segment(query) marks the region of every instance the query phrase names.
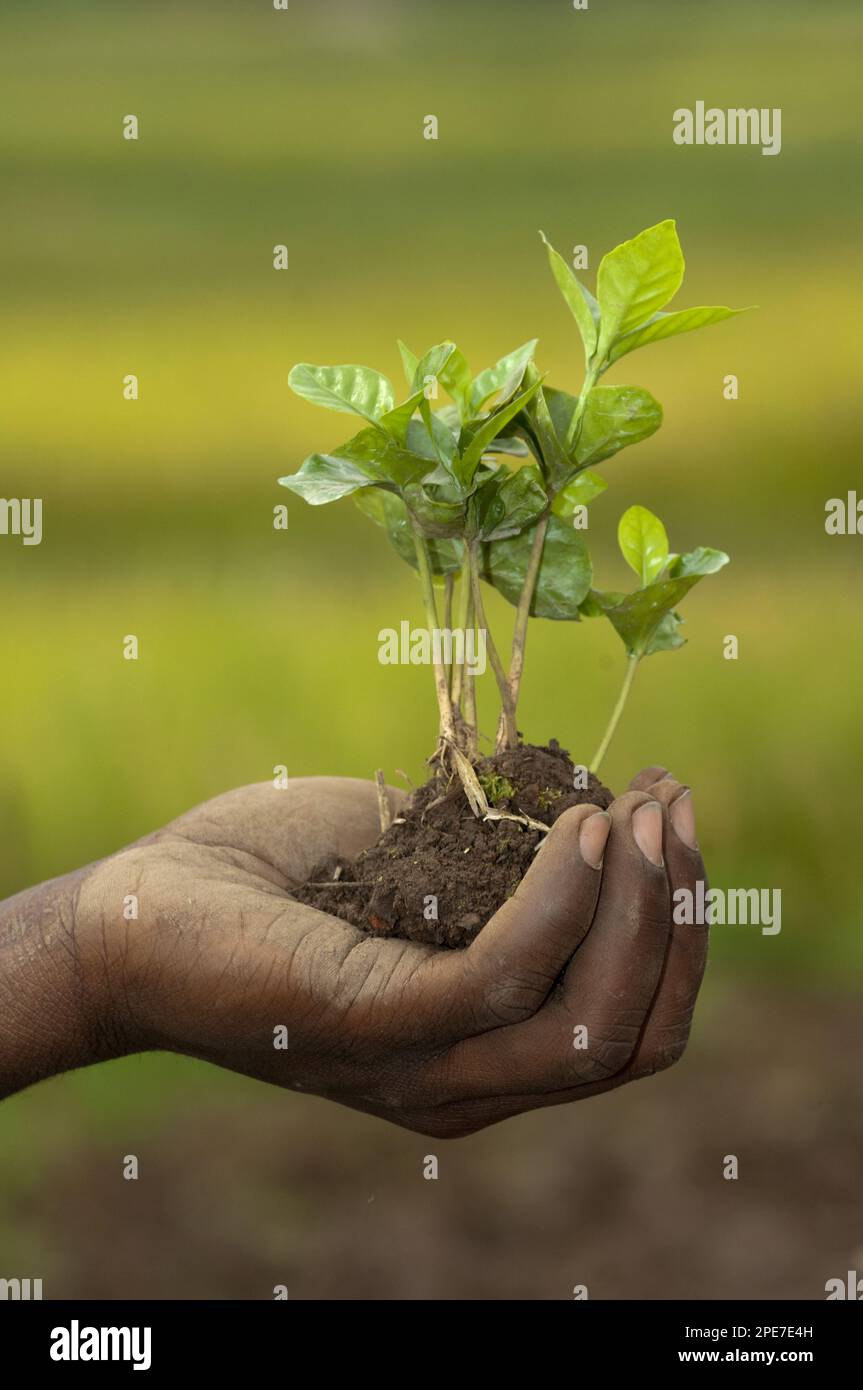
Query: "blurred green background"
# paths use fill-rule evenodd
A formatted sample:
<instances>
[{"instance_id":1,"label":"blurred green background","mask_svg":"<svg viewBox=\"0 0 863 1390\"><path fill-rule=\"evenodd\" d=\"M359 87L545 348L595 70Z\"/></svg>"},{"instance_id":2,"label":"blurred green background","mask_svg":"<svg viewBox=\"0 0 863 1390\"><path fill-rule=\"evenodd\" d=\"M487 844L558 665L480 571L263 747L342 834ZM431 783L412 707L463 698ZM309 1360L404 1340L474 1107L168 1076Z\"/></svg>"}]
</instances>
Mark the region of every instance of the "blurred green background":
<instances>
[{"instance_id":1,"label":"blurred green background","mask_svg":"<svg viewBox=\"0 0 863 1390\"><path fill-rule=\"evenodd\" d=\"M56 1080L5 1104L0 1113L0 1274L45 1275L47 1295L263 1296L286 1267L296 1296L565 1297L587 1265L598 1296L816 1295L863 1241L850 1176L862 1153L860 1080L847 1058L859 1045L861 943L858 810L863 676L859 637L859 537L826 537L823 505L859 481L860 178L859 5L735 0L709 7L676 2L430 4L293 0L286 14L257 3L79 3L42 12L7 0L0 31L3 305L3 495L44 498L42 546L0 536L3 641L0 890L6 894L100 856L229 786L289 772L420 777L436 721L428 671L378 665L377 630L422 616L414 578L352 505L310 510L274 484L309 452L348 437L351 422L298 401L285 382L295 360L368 362L399 380L398 335L417 348L453 336L477 370L534 334L553 383L578 388L581 352L536 236L590 247L590 284L603 251L660 218L676 216L689 268L679 303L759 304L757 313L629 357L608 378L648 387L666 407L661 433L602 467L610 490L591 507L591 542L603 587L623 579L613 537L621 510L639 501L665 518L674 550L716 544L734 563L686 602L688 647L645 664L604 773L617 791L641 765L660 761L694 786L701 838L714 884L782 888L782 935L718 927L692 1051L674 1073L579 1108L526 1117L447 1149L447 1182L422 1183L419 1160L433 1142L174 1058L136 1058ZM593 752L622 675L622 649L610 629L533 624L520 722L534 742L556 736L580 759ZM673 145L672 112L701 98L709 105L783 108L783 152ZM765 1185L731 1197L718 1165L744 1134ZM122 1183L118 1153L151 1153L150 1183ZM503 634L512 613L492 597L491 624ZM289 502L289 531L273 530L272 508ZM273 271L274 244L289 245L290 270ZM122 660L124 634L139 636L140 660ZM121 137L126 113L140 117L138 142ZM723 400L725 374L739 375L740 400ZM140 400L123 400L125 374L140 377ZM722 659L727 633L739 636L739 661ZM439 117L438 142L421 138L428 113Z\"/></svg>"}]
</instances>

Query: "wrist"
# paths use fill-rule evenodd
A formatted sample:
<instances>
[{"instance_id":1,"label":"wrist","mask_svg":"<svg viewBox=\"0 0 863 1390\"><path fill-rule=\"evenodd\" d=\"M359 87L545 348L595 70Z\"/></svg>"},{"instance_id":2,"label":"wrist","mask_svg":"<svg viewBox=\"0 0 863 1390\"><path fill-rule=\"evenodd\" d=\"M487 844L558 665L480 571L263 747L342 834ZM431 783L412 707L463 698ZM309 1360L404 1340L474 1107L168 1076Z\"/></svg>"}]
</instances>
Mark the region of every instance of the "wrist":
<instances>
[{"instance_id":1,"label":"wrist","mask_svg":"<svg viewBox=\"0 0 863 1390\"><path fill-rule=\"evenodd\" d=\"M86 868L39 885L0 903L0 1098L52 1075L122 1054L126 1049L114 1020L102 973L86 963L94 959L91 925L80 918L79 901L82 886L92 869Z\"/></svg>"}]
</instances>

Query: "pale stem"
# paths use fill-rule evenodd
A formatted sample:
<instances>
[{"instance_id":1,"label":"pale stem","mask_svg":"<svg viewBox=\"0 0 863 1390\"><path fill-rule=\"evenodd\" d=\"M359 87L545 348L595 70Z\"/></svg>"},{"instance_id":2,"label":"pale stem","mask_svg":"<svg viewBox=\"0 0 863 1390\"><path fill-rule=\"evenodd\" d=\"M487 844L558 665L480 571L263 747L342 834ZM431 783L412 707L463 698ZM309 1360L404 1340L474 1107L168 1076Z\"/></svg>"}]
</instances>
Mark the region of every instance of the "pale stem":
<instances>
[{"instance_id":1,"label":"pale stem","mask_svg":"<svg viewBox=\"0 0 863 1390\"><path fill-rule=\"evenodd\" d=\"M467 641L467 634L470 623L469 615L472 603L471 598L471 585L466 566L462 572L459 596L459 606L458 621L459 627L464 635L465 649ZM451 701L454 711L460 707L464 685L464 663L455 662L453 666L451 692Z\"/></svg>"},{"instance_id":2,"label":"pale stem","mask_svg":"<svg viewBox=\"0 0 863 1390\"><path fill-rule=\"evenodd\" d=\"M444 625L446 632L452 632L454 576L449 572L445 577ZM452 691L453 673L452 668L447 664L447 680L448 688ZM456 703L451 696L451 701L455 707Z\"/></svg>"},{"instance_id":3,"label":"pale stem","mask_svg":"<svg viewBox=\"0 0 863 1390\"><path fill-rule=\"evenodd\" d=\"M516 714L524 666L526 641L530 613L540 567L549 518L547 514L539 521L533 543L523 586L518 605L513 633L508 682L513 715ZM505 718L502 712L498 728L497 745L498 750L505 746L506 736Z\"/></svg>"},{"instance_id":4,"label":"pale stem","mask_svg":"<svg viewBox=\"0 0 863 1390\"><path fill-rule=\"evenodd\" d=\"M440 733L446 739L455 742L455 729L445 666L435 654L439 651L439 644L435 644L435 634L439 629L433 582L426 543L418 524L412 519L415 548L426 616L431 642L436 692L440 718Z\"/></svg>"},{"instance_id":5,"label":"pale stem","mask_svg":"<svg viewBox=\"0 0 863 1390\"><path fill-rule=\"evenodd\" d=\"M477 563L476 542L472 542L468 548L468 558L476 621L479 628L485 632L486 647L498 687L500 696L505 729L505 738L504 747L515 747L517 743L517 730L514 707L512 703L508 681L486 618Z\"/></svg>"},{"instance_id":6,"label":"pale stem","mask_svg":"<svg viewBox=\"0 0 863 1390\"><path fill-rule=\"evenodd\" d=\"M640 654L631 654L628 658L626 671L621 691L602 740L589 768L590 772L597 773L604 758L619 722L633 683L640 659Z\"/></svg>"},{"instance_id":7,"label":"pale stem","mask_svg":"<svg viewBox=\"0 0 863 1390\"><path fill-rule=\"evenodd\" d=\"M475 676L471 667L467 665L464 674L464 719L466 730L466 751L469 759L473 760L477 757L478 746ZM468 598L468 607L464 633L469 629L475 629L475 617L472 590L467 571L464 577L464 588Z\"/></svg>"}]
</instances>

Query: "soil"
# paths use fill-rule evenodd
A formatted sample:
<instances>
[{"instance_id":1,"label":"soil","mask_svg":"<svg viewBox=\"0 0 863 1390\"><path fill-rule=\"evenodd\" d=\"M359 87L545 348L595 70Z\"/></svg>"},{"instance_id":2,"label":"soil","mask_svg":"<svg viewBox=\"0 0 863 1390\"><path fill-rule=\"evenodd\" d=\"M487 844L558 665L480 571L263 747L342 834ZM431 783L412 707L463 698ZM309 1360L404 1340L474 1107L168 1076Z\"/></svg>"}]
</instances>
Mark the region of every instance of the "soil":
<instances>
[{"instance_id":1,"label":"soil","mask_svg":"<svg viewBox=\"0 0 863 1390\"><path fill-rule=\"evenodd\" d=\"M353 861L332 858L313 867L308 881L293 894L299 900L371 932L449 948L466 947L518 885L531 863L544 834L512 821L484 821L474 817L458 779L437 775L414 792L407 806L374 845ZM478 761L476 771L490 805L496 810L527 816L550 827L567 808L589 802L606 809L614 794L591 773L585 779L585 768L575 765L566 751L553 739L547 746L522 745Z\"/></svg>"}]
</instances>

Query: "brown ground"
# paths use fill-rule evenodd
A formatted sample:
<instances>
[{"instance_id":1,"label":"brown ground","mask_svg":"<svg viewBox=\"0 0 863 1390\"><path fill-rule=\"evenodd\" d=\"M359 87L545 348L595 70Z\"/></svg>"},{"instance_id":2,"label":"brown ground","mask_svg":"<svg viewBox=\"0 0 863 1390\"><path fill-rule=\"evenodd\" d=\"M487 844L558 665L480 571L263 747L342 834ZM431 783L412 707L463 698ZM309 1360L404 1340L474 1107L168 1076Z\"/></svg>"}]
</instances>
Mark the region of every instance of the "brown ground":
<instances>
[{"instance_id":1,"label":"brown ground","mask_svg":"<svg viewBox=\"0 0 863 1390\"><path fill-rule=\"evenodd\" d=\"M710 989L696 1023L696 1042L678 1068L605 1097L513 1120L469 1139L447 1143L411 1135L319 1100L283 1094L250 1082L208 1102L207 1068L191 1063L181 1073L187 1112L156 1140L147 1123L124 1125L111 1145L69 1147L38 1158L44 1170L29 1197L16 1199L7 1214L18 1234L16 1260L25 1272L46 1274L46 1297L271 1298L274 1284L286 1283L293 1299L569 1299L575 1283L586 1283L592 1298L823 1298L825 1280L863 1267L863 1090L859 1002ZM141 1161L138 1183L120 1180L121 1156L132 1151ZM439 1180L423 1180L423 1159L431 1153L439 1157ZM739 1180L723 1180L723 1158L738 1156ZM124 1065L134 1086L136 1058Z\"/></svg>"},{"instance_id":2,"label":"brown ground","mask_svg":"<svg viewBox=\"0 0 863 1390\"><path fill-rule=\"evenodd\" d=\"M457 777L446 781L434 780L415 791L410 804L377 842L354 861L331 859L314 866L309 882L294 894L299 900L377 933L447 947L465 947L516 888L531 864L543 834L511 821L485 822L474 817ZM482 760L476 770L489 802L496 810L522 814L549 827L569 807L588 802L604 808L610 805L614 795L592 774L587 774L587 786L574 788L575 768L567 752L553 740L547 747L524 745Z\"/></svg>"}]
</instances>

